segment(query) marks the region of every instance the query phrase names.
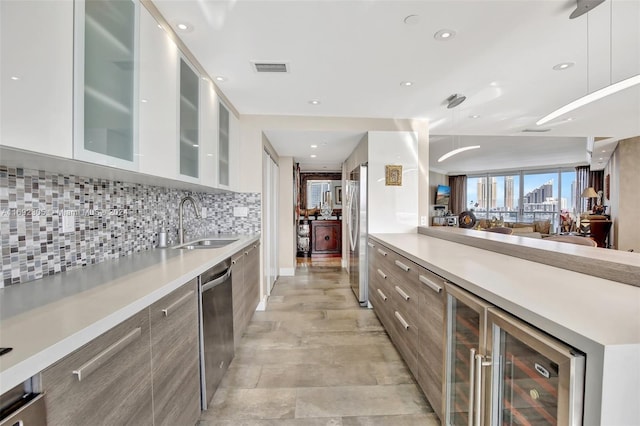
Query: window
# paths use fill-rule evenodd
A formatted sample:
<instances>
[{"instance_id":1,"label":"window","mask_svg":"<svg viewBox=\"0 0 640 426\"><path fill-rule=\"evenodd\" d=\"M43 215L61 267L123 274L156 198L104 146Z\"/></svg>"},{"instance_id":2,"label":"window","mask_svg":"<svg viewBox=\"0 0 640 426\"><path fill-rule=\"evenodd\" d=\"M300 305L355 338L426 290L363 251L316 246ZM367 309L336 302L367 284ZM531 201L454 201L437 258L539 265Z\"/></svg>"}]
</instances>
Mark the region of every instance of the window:
<instances>
[{"instance_id":1,"label":"window","mask_svg":"<svg viewBox=\"0 0 640 426\"><path fill-rule=\"evenodd\" d=\"M540 220L551 220L553 230L559 224L559 212L565 211L575 214L578 210L578 194L576 194L576 172L572 169L512 172L505 174L469 176L467 182L467 206L469 210L473 210L475 215L479 219L501 219L507 222L532 222Z\"/></svg>"},{"instance_id":2,"label":"window","mask_svg":"<svg viewBox=\"0 0 640 426\"><path fill-rule=\"evenodd\" d=\"M324 199L326 191L330 193L331 189L331 180L321 181L315 180L311 180L307 182L306 203L306 208L309 209L320 207Z\"/></svg>"}]
</instances>

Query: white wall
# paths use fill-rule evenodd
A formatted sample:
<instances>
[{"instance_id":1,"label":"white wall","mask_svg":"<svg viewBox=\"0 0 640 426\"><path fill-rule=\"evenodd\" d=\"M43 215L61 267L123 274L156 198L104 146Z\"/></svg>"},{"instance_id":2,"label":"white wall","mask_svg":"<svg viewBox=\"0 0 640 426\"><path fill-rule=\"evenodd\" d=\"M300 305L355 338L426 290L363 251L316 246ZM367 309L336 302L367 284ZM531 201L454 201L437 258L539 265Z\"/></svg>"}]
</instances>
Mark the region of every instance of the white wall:
<instances>
[{"instance_id":1,"label":"white wall","mask_svg":"<svg viewBox=\"0 0 640 426\"><path fill-rule=\"evenodd\" d=\"M368 133L368 227L369 233L402 233L415 232L418 225L418 203L419 181L418 156L418 136L416 132L380 131L374 131ZM386 185L385 178L386 165L402 165L402 186Z\"/></svg>"}]
</instances>

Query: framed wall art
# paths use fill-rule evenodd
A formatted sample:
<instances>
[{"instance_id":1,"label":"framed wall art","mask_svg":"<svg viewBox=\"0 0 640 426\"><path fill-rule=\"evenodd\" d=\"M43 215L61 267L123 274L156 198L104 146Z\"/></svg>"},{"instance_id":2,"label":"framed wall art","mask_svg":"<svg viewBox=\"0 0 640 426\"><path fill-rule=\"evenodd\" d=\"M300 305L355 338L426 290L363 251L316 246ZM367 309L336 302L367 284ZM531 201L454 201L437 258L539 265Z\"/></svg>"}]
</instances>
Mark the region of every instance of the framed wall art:
<instances>
[{"instance_id":1,"label":"framed wall art","mask_svg":"<svg viewBox=\"0 0 640 426\"><path fill-rule=\"evenodd\" d=\"M402 186L402 165L385 165L385 186Z\"/></svg>"}]
</instances>

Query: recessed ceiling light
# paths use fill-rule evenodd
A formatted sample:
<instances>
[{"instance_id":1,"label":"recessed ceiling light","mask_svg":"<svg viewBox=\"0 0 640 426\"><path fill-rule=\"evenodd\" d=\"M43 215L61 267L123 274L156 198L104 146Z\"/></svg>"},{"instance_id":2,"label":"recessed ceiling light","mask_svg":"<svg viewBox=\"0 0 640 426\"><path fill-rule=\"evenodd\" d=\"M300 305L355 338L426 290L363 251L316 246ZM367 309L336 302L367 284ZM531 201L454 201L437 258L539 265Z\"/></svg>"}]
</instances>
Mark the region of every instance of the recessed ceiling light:
<instances>
[{"instance_id":1,"label":"recessed ceiling light","mask_svg":"<svg viewBox=\"0 0 640 426\"><path fill-rule=\"evenodd\" d=\"M16 76L12 76L11 79L11 80L16 81L20 80L20 78Z\"/></svg>"},{"instance_id":2,"label":"recessed ceiling light","mask_svg":"<svg viewBox=\"0 0 640 426\"><path fill-rule=\"evenodd\" d=\"M575 63L573 62L563 62L565 63L560 63L552 67L554 68L551 69L556 70L565 70L575 65Z\"/></svg>"},{"instance_id":3,"label":"recessed ceiling light","mask_svg":"<svg viewBox=\"0 0 640 426\"><path fill-rule=\"evenodd\" d=\"M497 87L499 83L496 81L494 81L489 84L492 87Z\"/></svg>"},{"instance_id":4,"label":"recessed ceiling light","mask_svg":"<svg viewBox=\"0 0 640 426\"><path fill-rule=\"evenodd\" d=\"M475 119L477 119L481 117L478 115L471 115L470 118Z\"/></svg>"},{"instance_id":5,"label":"recessed ceiling light","mask_svg":"<svg viewBox=\"0 0 640 426\"><path fill-rule=\"evenodd\" d=\"M420 21L419 16L417 15L408 15L408 16L404 18L404 23L408 25L417 25Z\"/></svg>"},{"instance_id":6,"label":"recessed ceiling light","mask_svg":"<svg viewBox=\"0 0 640 426\"><path fill-rule=\"evenodd\" d=\"M434 39L442 41L449 40L455 37L456 33L455 31L447 29L441 29L434 34Z\"/></svg>"},{"instance_id":7,"label":"recessed ceiling light","mask_svg":"<svg viewBox=\"0 0 640 426\"><path fill-rule=\"evenodd\" d=\"M607 151L605 150L600 151L603 153L604 153Z\"/></svg>"},{"instance_id":8,"label":"recessed ceiling light","mask_svg":"<svg viewBox=\"0 0 640 426\"><path fill-rule=\"evenodd\" d=\"M314 100L310 100L309 103L310 104L315 105L319 105L320 103L320 101L315 99Z\"/></svg>"},{"instance_id":9,"label":"recessed ceiling light","mask_svg":"<svg viewBox=\"0 0 640 426\"><path fill-rule=\"evenodd\" d=\"M149 101L146 99L141 99L142 104L143 103L147 103Z\"/></svg>"},{"instance_id":10,"label":"recessed ceiling light","mask_svg":"<svg viewBox=\"0 0 640 426\"><path fill-rule=\"evenodd\" d=\"M314 149L318 147L317 145L314 144L312 145L309 146Z\"/></svg>"},{"instance_id":11,"label":"recessed ceiling light","mask_svg":"<svg viewBox=\"0 0 640 426\"><path fill-rule=\"evenodd\" d=\"M213 154L212 153L208 153L207 156L209 157L213 157Z\"/></svg>"},{"instance_id":12,"label":"recessed ceiling light","mask_svg":"<svg viewBox=\"0 0 640 426\"><path fill-rule=\"evenodd\" d=\"M399 84L402 86L406 86L406 87L414 85L413 84L413 82L409 81L403 81Z\"/></svg>"},{"instance_id":13,"label":"recessed ceiling light","mask_svg":"<svg viewBox=\"0 0 640 426\"><path fill-rule=\"evenodd\" d=\"M315 158L318 156L314 154L311 154L310 156L311 158Z\"/></svg>"},{"instance_id":14,"label":"recessed ceiling light","mask_svg":"<svg viewBox=\"0 0 640 426\"><path fill-rule=\"evenodd\" d=\"M227 80L227 78L223 76L217 76L216 75L215 80L219 82L223 82Z\"/></svg>"},{"instance_id":15,"label":"recessed ceiling light","mask_svg":"<svg viewBox=\"0 0 640 426\"><path fill-rule=\"evenodd\" d=\"M188 23L178 23L176 26L176 28L182 32L189 32L193 31L194 28L193 25L192 25Z\"/></svg>"},{"instance_id":16,"label":"recessed ceiling light","mask_svg":"<svg viewBox=\"0 0 640 426\"><path fill-rule=\"evenodd\" d=\"M570 117L565 120L567 121L573 121L576 119L572 117Z\"/></svg>"},{"instance_id":17,"label":"recessed ceiling light","mask_svg":"<svg viewBox=\"0 0 640 426\"><path fill-rule=\"evenodd\" d=\"M199 147L199 145L198 144L194 144L191 146L195 147Z\"/></svg>"},{"instance_id":18,"label":"recessed ceiling light","mask_svg":"<svg viewBox=\"0 0 640 426\"><path fill-rule=\"evenodd\" d=\"M159 24L157 24L157 27L160 29L162 29L162 26Z\"/></svg>"}]
</instances>

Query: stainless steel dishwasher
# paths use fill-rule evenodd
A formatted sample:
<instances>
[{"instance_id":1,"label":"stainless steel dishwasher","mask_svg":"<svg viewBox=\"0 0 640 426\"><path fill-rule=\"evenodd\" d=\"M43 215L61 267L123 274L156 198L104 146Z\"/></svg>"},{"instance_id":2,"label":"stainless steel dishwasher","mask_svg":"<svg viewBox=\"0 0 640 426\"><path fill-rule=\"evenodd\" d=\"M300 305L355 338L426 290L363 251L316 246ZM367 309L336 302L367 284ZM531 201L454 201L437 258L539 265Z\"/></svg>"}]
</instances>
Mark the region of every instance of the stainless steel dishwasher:
<instances>
[{"instance_id":1,"label":"stainless steel dishwasher","mask_svg":"<svg viewBox=\"0 0 640 426\"><path fill-rule=\"evenodd\" d=\"M200 310L200 366L201 388L201 403L203 411L207 409L208 403L213 396L234 355L232 292L231 259L229 258L203 273L199 278Z\"/></svg>"}]
</instances>

